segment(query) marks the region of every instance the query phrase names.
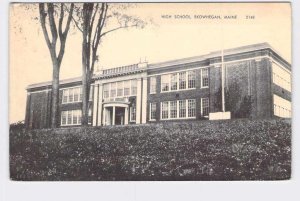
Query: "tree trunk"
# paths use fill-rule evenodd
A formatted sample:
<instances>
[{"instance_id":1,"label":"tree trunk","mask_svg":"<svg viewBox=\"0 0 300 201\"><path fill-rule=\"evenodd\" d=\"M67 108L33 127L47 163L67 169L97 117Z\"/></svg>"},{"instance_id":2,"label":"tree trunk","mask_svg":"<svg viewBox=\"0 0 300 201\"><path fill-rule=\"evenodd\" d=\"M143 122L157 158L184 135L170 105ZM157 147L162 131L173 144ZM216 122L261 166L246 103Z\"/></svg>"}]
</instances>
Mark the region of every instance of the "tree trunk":
<instances>
[{"instance_id":1,"label":"tree trunk","mask_svg":"<svg viewBox=\"0 0 300 201\"><path fill-rule=\"evenodd\" d=\"M89 71L88 70L89 68L87 60L88 60L89 56L87 52L87 45L85 41L84 41L82 45L82 96L83 94L82 103L82 120L81 122L83 126L88 126L88 111L89 93L89 82L88 75Z\"/></svg>"},{"instance_id":2,"label":"tree trunk","mask_svg":"<svg viewBox=\"0 0 300 201\"><path fill-rule=\"evenodd\" d=\"M59 95L59 74L60 68L56 60L54 60L53 63L53 67L52 84L52 99L51 116L51 128L56 128L58 124L58 115Z\"/></svg>"}]
</instances>

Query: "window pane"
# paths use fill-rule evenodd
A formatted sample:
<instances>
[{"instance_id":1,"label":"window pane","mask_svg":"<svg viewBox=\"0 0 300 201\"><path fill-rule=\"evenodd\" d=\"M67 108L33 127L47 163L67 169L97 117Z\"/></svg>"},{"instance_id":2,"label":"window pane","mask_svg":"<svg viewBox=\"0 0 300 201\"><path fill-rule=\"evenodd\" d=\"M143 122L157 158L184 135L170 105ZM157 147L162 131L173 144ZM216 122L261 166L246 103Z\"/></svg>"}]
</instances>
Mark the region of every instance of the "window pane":
<instances>
[{"instance_id":1,"label":"window pane","mask_svg":"<svg viewBox=\"0 0 300 201\"><path fill-rule=\"evenodd\" d=\"M137 107L134 106L130 107L130 121L136 121L136 108Z\"/></svg>"},{"instance_id":2,"label":"window pane","mask_svg":"<svg viewBox=\"0 0 300 201\"><path fill-rule=\"evenodd\" d=\"M126 81L124 81L124 96L129 96L130 94L130 80Z\"/></svg>"},{"instance_id":3,"label":"window pane","mask_svg":"<svg viewBox=\"0 0 300 201\"><path fill-rule=\"evenodd\" d=\"M69 102L74 102L74 100L73 97L74 99L74 94L73 89L69 89Z\"/></svg>"},{"instance_id":4,"label":"window pane","mask_svg":"<svg viewBox=\"0 0 300 201\"><path fill-rule=\"evenodd\" d=\"M123 95L123 82L118 82L117 85L117 95L118 97L122 97Z\"/></svg>"},{"instance_id":5,"label":"window pane","mask_svg":"<svg viewBox=\"0 0 300 201\"><path fill-rule=\"evenodd\" d=\"M78 112L79 111L75 110L73 112L73 123L74 125L78 124Z\"/></svg>"},{"instance_id":6,"label":"window pane","mask_svg":"<svg viewBox=\"0 0 300 201\"><path fill-rule=\"evenodd\" d=\"M74 102L78 102L79 100L79 88L77 87L78 88L74 88Z\"/></svg>"},{"instance_id":7,"label":"window pane","mask_svg":"<svg viewBox=\"0 0 300 201\"><path fill-rule=\"evenodd\" d=\"M189 71L188 74L188 88L195 88L195 71Z\"/></svg>"},{"instance_id":8,"label":"window pane","mask_svg":"<svg viewBox=\"0 0 300 201\"><path fill-rule=\"evenodd\" d=\"M136 95L137 93L137 80L131 80L131 95Z\"/></svg>"},{"instance_id":9,"label":"window pane","mask_svg":"<svg viewBox=\"0 0 300 201\"><path fill-rule=\"evenodd\" d=\"M170 118L177 118L177 101L170 101Z\"/></svg>"},{"instance_id":10,"label":"window pane","mask_svg":"<svg viewBox=\"0 0 300 201\"><path fill-rule=\"evenodd\" d=\"M62 101L63 103L67 103L68 102L69 90L68 89L64 89L63 92L63 100Z\"/></svg>"},{"instance_id":11,"label":"window pane","mask_svg":"<svg viewBox=\"0 0 300 201\"><path fill-rule=\"evenodd\" d=\"M67 120L67 124L72 124L72 111L68 111Z\"/></svg>"},{"instance_id":12,"label":"window pane","mask_svg":"<svg viewBox=\"0 0 300 201\"><path fill-rule=\"evenodd\" d=\"M179 75L179 89L186 89L186 72L180 72Z\"/></svg>"},{"instance_id":13,"label":"window pane","mask_svg":"<svg viewBox=\"0 0 300 201\"><path fill-rule=\"evenodd\" d=\"M168 119L168 102L162 102L162 110L161 108L162 114L162 119Z\"/></svg>"},{"instance_id":14,"label":"window pane","mask_svg":"<svg viewBox=\"0 0 300 201\"><path fill-rule=\"evenodd\" d=\"M156 119L156 103L150 103L150 119L153 119L151 120Z\"/></svg>"},{"instance_id":15,"label":"window pane","mask_svg":"<svg viewBox=\"0 0 300 201\"><path fill-rule=\"evenodd\" d=\"M62 111L61 114L61 125L66 125L67 121L67 112L66 111Z\"/></svg>"},{"instance_id":16,"label":"window pane","mask_svg":"<svg viewBox=\"0 0 300 201\"><path fill-rule=\"evenodd\" d=\"M204 68L206 69L201 69L201 87L208 87L209 85L208 70L208 68Z\"/></svg>"},{"instance_id":17,"label":"window pane","mask_svg":"<svg viewBox=\"0 0 300 201\"><path fill-rule=\"evenodd\" d=\"M156 77L150 77L150 93L156 93Z\"/></svg>"},{"instance_id":18,"label":"window pane","mask_svg":"<svg viewBox=\"0 0 300 201\"><path fill-rule=\"evenodd\" d=\"M80 94L79 100L82 101L82 87L79 87L79 96Z\"/></svg>"},{"instance_id":19,"label":"window pane","mask_svg":"<svg viewBox=\"0 0 300 201\"><path fill-rule=\"evenodd\" d=\"M175 74L171 74L171 90L177 90L177 73L173 73Z\"/></svg>"},{"instance_id":20,"label":"window pane","mask_svg":"<svg viewBox=\"0 0 300 201\"><path fill-rule=\"evenodd\" d=\"M161 78L161 91L169 91L169 85L170 79L170 75L162 75Z\"/></svg>"},{"instance_id":21,"label":"window pane","mask_svg":"<svg viewBox=\"0 0 300 201\"><path fill-rule=\"evenodd\" d=\"M192 100L188 100L188 117L195 117L196 115L196 109L195 105L196 107L195 100L196 99L190 99Z\"/></svg>"},{"instance_id":22,"label":"window pane","mask_svg":"<svg viewBox=\"0 0 300 201\"><path fill-rule=\"evenodd\" d=\"M110 93L110 97L112 97L112 98L116 96L116 83L111 83L111 84L110 88L111 86Z\"/></svg>"},{"instance_id":23,"label":"window pane","mask_svg":"<svg viewBox=\"0 0 300 201\"><path fill-rule=\"evenodd\" d=\"M209 99L207 98L203 98L202 101L202 115L204 116L208 116L209 114Z\"/></svg>"},{"instance_id":24,"label":"window pane","mask_svg":"<svg viewBox=\"0 0 300 201\"><path fill-rule=\"evenodd\" d=\"M92 112L91 107L88 112L88 124L91 124L92 122Z\"/></svg>"},{"instance_id":25,"label":"window pane","mask_svg":"<svg viewBox=\"0 0 300 201\"><path fill-rule=\"evenodd\" d=\"M109 84L104 84L103 87L103 94L104 98L109 98Z\"/></svg>"},{"instance_id":26,"label":"window pane","mask_svg":"<svg viewBox=\"0 0 300 201\"><path fill-rule=\"evenodd\" d=\"M186 116L186 100L179 100L179 118L185 118Z\"/></svg>"}]
</instances>

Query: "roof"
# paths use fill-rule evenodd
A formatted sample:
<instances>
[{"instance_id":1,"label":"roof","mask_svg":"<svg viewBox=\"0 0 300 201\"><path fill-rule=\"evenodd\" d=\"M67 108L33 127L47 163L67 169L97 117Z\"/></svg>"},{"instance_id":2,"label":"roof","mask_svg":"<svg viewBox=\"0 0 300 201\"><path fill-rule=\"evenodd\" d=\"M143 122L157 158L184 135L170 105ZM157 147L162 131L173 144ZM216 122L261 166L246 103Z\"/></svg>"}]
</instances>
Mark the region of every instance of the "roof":
<instances>
[{"instance_id":1,"label":"roof","mask_svg":"<svg viewBox=\"0 0 300 201\"><path fill-rule=\"evenodd\" d=\"M202 61L213 58L222 56L221 55L221 50L217 51L214 51L204 55L185 58L178 59L174 60L169 60L169 61L150 64L146 64L146 68L143 63L139 64L129 65L129 66L133 66L136 68L128 70L133 72L136 71L152 69L165 67L175 65L190 63ZM257 51L267 49L269 49L287 65L290 67L290 63L285 60L277 51L275 51L273 47L267 43L257 43L259 44L254 44L250 45L227 49L224 50L224 55L231 55L249 52ZM128 66L123 66L123 67L112 68L110 69L106 69L104 74L98 74L94 76L94 80L96 77L96 79L113 76L117 76L121 73L124 73L122 72L117 72L113 71L110 73L106 73L113 69L120 69L125 68ZM38 88L39 87L51 86L52 82L48 81L49 82L43 82L29 85L26 89ZM60 80L60 84L64 84L68 83L79 82L81 81L81 77L77 77L75 78Z\"/></svg>"}]
</instances>

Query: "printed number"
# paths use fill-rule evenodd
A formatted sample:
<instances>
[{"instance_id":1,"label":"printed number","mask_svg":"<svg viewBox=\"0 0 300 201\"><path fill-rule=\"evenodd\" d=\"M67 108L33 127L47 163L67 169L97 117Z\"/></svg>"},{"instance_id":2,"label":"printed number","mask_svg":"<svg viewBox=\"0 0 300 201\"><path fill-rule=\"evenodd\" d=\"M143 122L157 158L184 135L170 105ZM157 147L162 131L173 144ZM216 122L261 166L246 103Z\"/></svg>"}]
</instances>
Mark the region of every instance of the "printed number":
<instances>
[{"instance_id":1,"label":"printed number","mask_svg":"<svg viewBox=\"0 0 300 201\"><path fill-rule=\"evenodd\" d=\"M251 16L247 15L246 18L247 19L255 19L255 16Z\"/></svg>"}]
</instances>

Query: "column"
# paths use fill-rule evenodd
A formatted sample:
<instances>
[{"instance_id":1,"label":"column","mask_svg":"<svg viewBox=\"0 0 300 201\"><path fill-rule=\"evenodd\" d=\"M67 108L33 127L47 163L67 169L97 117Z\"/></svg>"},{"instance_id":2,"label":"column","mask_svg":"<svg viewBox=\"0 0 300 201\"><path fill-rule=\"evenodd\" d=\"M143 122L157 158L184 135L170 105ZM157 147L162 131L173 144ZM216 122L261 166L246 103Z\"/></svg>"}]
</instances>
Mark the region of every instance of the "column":
<instances>
[{"instance_id":1,"label":"column","mask_svg":"<svg viewBox=\"0 0 300 201\"><path fill-rule=\"evenodd\" d=\"M141 122L141 109L142 93L142 85L141 87L142 83L141 78L140 78L138 79L137 80L137 89L136 104L136 124L140 124Z\"/></svg>"},{"instance_id":2,"label":"column","mask_svg":"<svg viewBox=\"0 0 300 201\"><path fill-rule=\"evenodd\" d=\"M113 106L113 110L112 119L112 125L115 125L115 106Z\"/></svg>"},{"instance_id":3,"label":"column","mask_svg":"<svg viewBox=\"0 0 300 201\"><path fill-rule=\"evenodd\" d=\"M128 123L128 117L129 116L128 112L129 114L128 109L129 111L128 107L125 108L124 119L124 125L127 125Z\"/></svg>"},{"instance_id":4,"label":"column","mask_svg":"<svg viewBox=\"0 0 300 201\"><path fill-rule=\"evenodd\" d=\"M142 98L142 106L141 104L142 110L142 123L146 123L147 111L147 77L144 77L143 79L143 83Z\"/></svg>"},{"instance_id":5,"label":"column","mask_svg":"<svg viewBox=\"0 0 300 201\"><path fill-rule=\"evenodd\" d=\"M103 108L103 101L102 103L103 97L103 85L101 82L99 85L99 90L98 88L99 94L98 101L98 105L97 124L99 126L104 125L104 121L102 121L102 116L104 119L104 115L102 114Z\"/></svg>"},{"instance_id":6,"label":"column","mask_svg":"<svg viewBox=\"0 0 300 201\"><path fill-rule=\"evenodd\" d=\"M97 83L94 85L94 89L93 102L93 120L92 124L93 126L97 126L97 120L98 106L97 108L98 104L98 100L99 102L98 97L99 99L98 94L98 90L99 86Z\"/></svg>"}]
</instances>

